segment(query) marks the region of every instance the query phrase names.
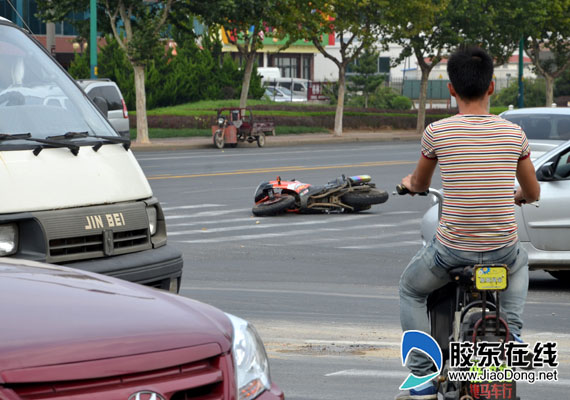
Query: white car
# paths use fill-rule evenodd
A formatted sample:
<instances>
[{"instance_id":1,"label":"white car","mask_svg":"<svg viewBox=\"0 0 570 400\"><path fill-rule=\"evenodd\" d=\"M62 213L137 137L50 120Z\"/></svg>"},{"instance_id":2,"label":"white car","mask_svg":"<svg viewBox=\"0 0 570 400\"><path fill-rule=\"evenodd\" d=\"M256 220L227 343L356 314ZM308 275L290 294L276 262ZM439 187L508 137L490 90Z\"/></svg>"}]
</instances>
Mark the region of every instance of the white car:
<instances>
[{"instance_id":1,"label":"white car","mask_svg":"<svg viewBox=\"0 0 570 400\"><path fill-rule=\"evenodd\" d=\"M519 240L528 252L530 269L541 269L545 270L558 279L565 280L570 279L570 209L569 205L570 191L570 141L567 141L533 161L541 189L540 199L538 203L515 207L515 215L518 226ZM438 204L434 204L425 214L421 223L421 232L424 242L430 240L435 234L438 223ZM557 121L556 126L561 127L561 122Z\"/></svg>"},{"instance_id":2,"label":"white car","mask_svg":"<svg viewBox=\"0 0 570 400\"><path fill-rule=\"evenodd\" d=\"M517 124L521 126L526 134L531 147L531 159L536 159L545 153L551 150L567 140L570 140L570 108L559 108L537 107L535 108L525 108L506 111L500 114L501 117Z\"/></svg>"}]
</instances>

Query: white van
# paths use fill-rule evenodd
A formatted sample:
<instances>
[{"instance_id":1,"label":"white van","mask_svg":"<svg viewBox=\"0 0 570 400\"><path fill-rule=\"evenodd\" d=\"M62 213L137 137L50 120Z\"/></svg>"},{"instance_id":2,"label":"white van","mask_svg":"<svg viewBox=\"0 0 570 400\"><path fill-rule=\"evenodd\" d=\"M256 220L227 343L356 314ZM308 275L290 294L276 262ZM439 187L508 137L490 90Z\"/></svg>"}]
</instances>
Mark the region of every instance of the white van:
<instances>
[{"instance_id":1,"label":"white van","mask_svg":"<svg viewBox=\"0 0 570 400\"><path fill-rule=\"evenodd\" d=\"M261 81L263 82L277 78L281 78L281 73L279 68L277 67L261 67L257 69L258 74L261 75Z\"/></svg>"},{"instance_id":2,"label":"white van","mask_svg":"<svg viewBox=\"0 0 570 400\"><path fill-rule=\"evenodd\" d=\"M143 172L129 148L129 140L119 136L99 109L42 46L25 31L5 19L0 18L0 160L0 256L43 261L105 274L177 292L179 287L183 263L181 253L166 244L166 228L163 213Z\"/></svg>"}]
</instances>

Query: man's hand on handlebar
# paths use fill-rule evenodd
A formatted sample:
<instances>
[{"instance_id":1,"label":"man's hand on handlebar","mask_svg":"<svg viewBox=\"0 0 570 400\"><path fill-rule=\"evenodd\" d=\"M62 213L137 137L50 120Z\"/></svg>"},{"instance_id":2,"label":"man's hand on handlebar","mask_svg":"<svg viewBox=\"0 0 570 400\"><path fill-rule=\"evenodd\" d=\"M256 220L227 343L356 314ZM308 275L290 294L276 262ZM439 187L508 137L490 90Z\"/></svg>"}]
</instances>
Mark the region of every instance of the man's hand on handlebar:
<instances>
[{"instance_id":1,"label":"man's hand on handlebar","mask_svg":"<svg viewBox=\"0 0 570 400\"><path fill-rule=\"evenodd\" d=\"M538 208L538 204L539 203L535 202L528 203L524 196L523 192L522 192L521 188L517 188L515 192L514 199L514 201L517 206L521 206L524 204L528 204L533 205Z\"/></svg>"},{"instance_id":2,"label":"man's hand on handlebar","mask_svg":"<svg viewBox=\"0 0 570 400\"><path fill-rule=\"evenodd\" d=\"M409 194L413 196L415 195L415 193L411 191L412 183L411 184L412 174L409 174L403 178L400 185L398 185L400 189L398 189L398 193L401 194ZM407 191L407 192L401 189L402 185Z\"/></svg>"}]
</instances>

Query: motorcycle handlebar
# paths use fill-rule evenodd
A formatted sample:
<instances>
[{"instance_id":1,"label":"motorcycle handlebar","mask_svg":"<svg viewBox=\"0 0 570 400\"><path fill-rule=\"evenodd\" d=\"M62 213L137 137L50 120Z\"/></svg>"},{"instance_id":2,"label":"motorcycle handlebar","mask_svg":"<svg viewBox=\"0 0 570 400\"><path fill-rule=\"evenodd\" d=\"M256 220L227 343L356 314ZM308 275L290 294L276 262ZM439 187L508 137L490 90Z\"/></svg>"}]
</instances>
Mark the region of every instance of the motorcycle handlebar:
<instances>
[{"instance_id":1,"label":"motorcycle handlebar","mask_svg":"<svg viewBox=\"0 0 570 400\"><path fill-rule=\"evenodd\" d=\"M412 192L410 192L408 188L401 184L398 184L396 187L397 194L401 195L412 194ZM426 196L431 192L429 191L430 190L422 192L416 193L413 194L417 194L421 196Z\"/></svg>"}]
</instances>

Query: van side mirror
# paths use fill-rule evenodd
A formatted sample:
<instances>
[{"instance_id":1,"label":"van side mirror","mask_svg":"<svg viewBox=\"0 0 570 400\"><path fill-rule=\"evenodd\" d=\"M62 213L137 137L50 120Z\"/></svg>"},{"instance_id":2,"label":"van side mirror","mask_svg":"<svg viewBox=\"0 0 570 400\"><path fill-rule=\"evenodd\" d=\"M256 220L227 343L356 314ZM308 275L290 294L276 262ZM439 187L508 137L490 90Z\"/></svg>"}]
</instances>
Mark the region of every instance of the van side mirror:
<instances>
[{"instance_id":1,"label":"van side mirror","mask_svg":"<svg viewBox=\"0 0 570 400\"><path fill-rule=\"evenodd\" d=\"M106 118L108 117L108 106L107 101L103 98L99 96L97 96L92 99L95 104Z\"/></svg>"},{"instance_id":2,"label":"van side mirror","mask_svg":"<svg viewBox=\"0 0 570 400\"><path fill-rule=\"evenodd\" d=\"M554 180L555 164L554 162L550 161L542 165L538 170L536 174L539 181L549 181Z\"/></svg>"}]
</instances>

